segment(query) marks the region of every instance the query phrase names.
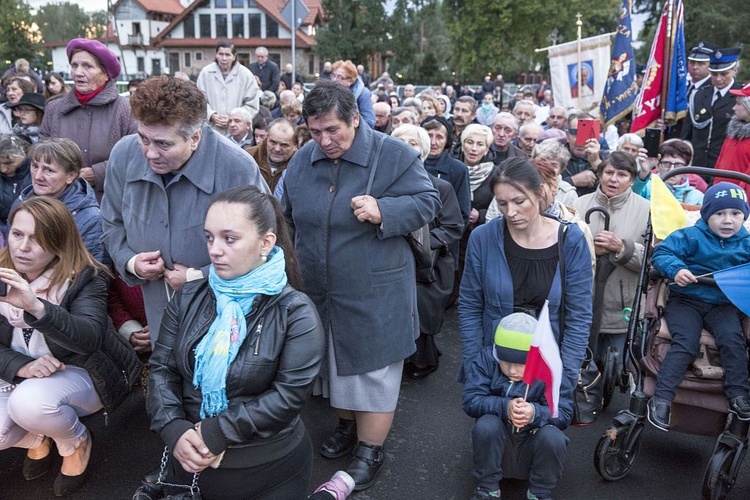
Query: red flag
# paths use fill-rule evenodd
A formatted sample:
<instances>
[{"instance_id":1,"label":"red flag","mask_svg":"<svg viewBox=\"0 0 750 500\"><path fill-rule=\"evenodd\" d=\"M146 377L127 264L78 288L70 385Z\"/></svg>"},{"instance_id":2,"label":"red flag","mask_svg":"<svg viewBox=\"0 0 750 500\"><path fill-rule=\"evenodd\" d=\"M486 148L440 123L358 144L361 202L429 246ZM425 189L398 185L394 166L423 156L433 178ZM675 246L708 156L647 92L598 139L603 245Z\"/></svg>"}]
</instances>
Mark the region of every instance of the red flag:
<instances>
[{"instance_id":1,"label":"red flag","mask_svg":"<svg viewBox=\"0 0 750 500\"><path fill-rule=\"evenodd\" d=\"M642 86L636 100L630 132L636 133L648 127L661 117L661 105L662 83L667 74L665 70L665 46L668 42L667 38L669 13L672 3L666 0L652 46L645 75L642 82Z\"/></svg>"},{"instance_id":2,"label":"red flag","mask_svg":"<svg viewBox=\"0 0 750 500\"><path fill-rule=\"evenodd\" d=\"M540 380L545 383L545 396L553 418L557 418L560 389L563 368L559 348L550 324L548 306L548 302L546 301L540 315L527 357L523 379L524 383L531 385L536 380Z\"/></svg>"}]
</instances>

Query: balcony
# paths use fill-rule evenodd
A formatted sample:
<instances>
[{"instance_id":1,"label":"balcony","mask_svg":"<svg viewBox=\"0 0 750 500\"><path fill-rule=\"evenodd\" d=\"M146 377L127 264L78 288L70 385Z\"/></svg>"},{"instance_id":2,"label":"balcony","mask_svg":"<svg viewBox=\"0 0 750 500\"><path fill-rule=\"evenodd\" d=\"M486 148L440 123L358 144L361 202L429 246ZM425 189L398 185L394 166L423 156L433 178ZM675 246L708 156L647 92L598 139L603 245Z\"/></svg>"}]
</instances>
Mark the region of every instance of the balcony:
<instances>
[{"instance_id":1,"label":"balcony","mask_svg":"<svg viewBox=\"0 0 750 500\"><path fill-rule=\"evenodd\" d=\"M143 46L144 44L144 38L142 34L130 34L132 35L128 35L128 45L135 46Z\"/></svg>"}]
</instances>

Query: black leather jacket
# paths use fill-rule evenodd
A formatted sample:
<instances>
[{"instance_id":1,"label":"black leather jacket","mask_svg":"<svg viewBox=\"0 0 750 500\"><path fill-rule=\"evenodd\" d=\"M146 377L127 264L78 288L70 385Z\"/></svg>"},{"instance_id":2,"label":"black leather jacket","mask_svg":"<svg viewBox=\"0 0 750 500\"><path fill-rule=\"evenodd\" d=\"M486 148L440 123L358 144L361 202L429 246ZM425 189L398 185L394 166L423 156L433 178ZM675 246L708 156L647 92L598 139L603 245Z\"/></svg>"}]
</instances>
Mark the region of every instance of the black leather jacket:
<instances>
[{"instance_id":1,"label":"black leather jacket","mask_svg":"<svg viewBox=\"0 0 750 500\"><path fill-rule=\"evenodd\" d=\"M108 277L102 272L95 274L93 269L87 267L69 287L58 306L44 300L45 314L40 320L24 312L25 323L43 333L48 347L54 357L66 364L83 368L89 373L106 411L111 411L125 399L133 384L140 379L141 364L133 349L112 329L107 312L107 301ZM0 316L0 378L16 384L24 380L15 376L21 367L34 359L10 348L12 340L13 328L5 317Z\"/></svg>"},{"instance_id":2,"label":"black leather jacket","mask_svg":"<svg viewBox=\"0 0 750 500\"><path fill-rule=\"evenodd\" d=\"M288 454L304 438L305 430L299 415L310 395L322 361L324 349L324 332L314 304L306 295L288 286L277 296L258 296L247 318L248 335L228 371L226 389L229 407L216 416L202 420L201 433L209 449L216 454L226 451L220 466L228 468L244 468L278 459ZM200 420L201 391L193 386L194 362L194 348L207 332L216 315L215 297L206 279L187 283L167 306L150 364L148 407L151 418L151 429L159 433L172 451L180 436Z\"/></svg>"}]
</instances>

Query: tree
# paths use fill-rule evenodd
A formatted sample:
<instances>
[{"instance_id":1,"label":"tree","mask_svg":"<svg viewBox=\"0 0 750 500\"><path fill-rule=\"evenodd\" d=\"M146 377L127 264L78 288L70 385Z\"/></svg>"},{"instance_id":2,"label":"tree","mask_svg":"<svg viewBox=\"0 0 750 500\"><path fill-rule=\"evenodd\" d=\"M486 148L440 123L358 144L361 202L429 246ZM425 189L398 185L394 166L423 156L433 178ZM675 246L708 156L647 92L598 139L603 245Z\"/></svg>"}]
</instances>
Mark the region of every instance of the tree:
<instances>
[{"instance_id":1,"label":"tree","mask_svg":"<svg viewBox=\"0 0 750 500\"><path fill-rule=\"evenodd\" d=\"M386 43L388 52L393 55L389 60L389 71L404 81L413 81L423 83L438 83L448 77L447 65L450 58L450 39L444 25L440 0L398 0L389 20L389 38Z\"/></svg>"},{"instance_id":2,"label":"tree","mask_svg":"<svg viewBox=\"0 0 750 500\"><path fill-rule=\"evenodd\" d=\"M85 37L87 34L87 30L91 24L91 20L89 16L79 5L68 2L62 3L52 3L39 7L35 18L38 25L42 31L45 42L58 42L62 41L66 42L74 38Z\"/></svg>"},{"instance_id":3,"label":"tree","mask_svg":"<svg viewBox=\"0 0 750 500\"><path fill-rule=\"evenodd\" d=\"M382 0L323 0L322 6L326 16L326 24L319 29L316 37L317 45L316 51L328 60L349 59L357 64L366 62L367 55L383 51L387 28L386 17Z\"/></svg>"},{"instance_id":4,"label":"tree","mask_svg":"<svg viewBox=\"0 0 750 500\"><path fill-rule=\"evenodd\" d=\"M25 58L33 62L37 57L41 49L41 33L33 21L29 5L21 0L0 0L0 53L4 58L6 64L12 64L17 58Z\"/></svg>"},{"instance_id":5,"label":"tree","mask_svg":"<svg viewBox=\"0 0 750 500\"><path fill-rule=\"evenodd\" d=\"M576 38L576 13L583 14L583 27L582 32L584 37L614 31L617 24L617 13L621 0L604 0L600 2L591 2L587 0L566 0L551 2L544 0L528 0L521 2L510 0L445 0L443 7L444 19L451 37L453 57L450 64L460 78L479 78L489 72L499 72L510 75L532 70L538 65L544 66L546 62L546 53L535 53L534 49L550 45L549 36L554 30L562 37L557 41L570 41Z\"/></svg>"}]
</instances>

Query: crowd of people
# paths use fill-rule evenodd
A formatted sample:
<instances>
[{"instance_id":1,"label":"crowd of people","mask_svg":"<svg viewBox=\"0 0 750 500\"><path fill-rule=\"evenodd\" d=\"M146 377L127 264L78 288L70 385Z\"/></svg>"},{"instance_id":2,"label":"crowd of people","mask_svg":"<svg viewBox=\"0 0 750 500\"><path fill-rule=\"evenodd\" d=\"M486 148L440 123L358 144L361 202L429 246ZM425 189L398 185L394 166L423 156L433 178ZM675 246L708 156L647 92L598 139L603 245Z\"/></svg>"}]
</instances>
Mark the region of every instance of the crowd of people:
<instances>
[{"instance_id":1,"label":"crowd of people","mask_svg":"<svg viewBox=\"0 0 750 500\"><path fill-rule=\"evenodd\" d=\"M578 373L596 321L598 359L623 350L627 325L621 312L632 304L643 259L652 177L681 166L696 165L750 172L750 87L735 82L740 49L722 49L701 41L690 52L689 117L676 123L658 123L666 138L656 152L647 150L640 136L608 128L600 137L577 141L579 123L596 118L585 111L557 106L548 85L505 99L501 75L475 90L447 84L417 92L411 83L398 94L388 72L373 80L363 66L348 60L330 61L309 93L287 63L283 74L263 46L255 49L256 63L243 67L230 40L218 42L214 60L192 81L179 74L132 81L125 96L115 86L122 69L116 55L97 40L73 39L67 47L73 86L53 72L41 79L20 59L3 78L5 101L0 107L0 224L4 246L0 254L0 448L25 448L22 475L32 481L48 472L55 448L63 458L54 493L62 497L84 487L93 438L80 419L101 410L114 412L147 370L146 401L152 429L164 440L166 463L144 478L144 490L170 492L165 483L199 486L203 498L308 498L313 446L299 413L312 395L327 397L339 423L317 451L325 458L350 457L348 466L314 491L310 498L339 500L373 485L385 464L387 439L396 414L402 377L420 380L439 370L441 352L437 340L447 310L458 305L462 358L457 380L464 385L463 410L473 419L475 500L499 498L502 477L527 477L529 498L549 499L562 473ZM563 371L558 411L550 410L541 381L527 387L521 382L532 336L543 309L560 346ZM713 215L733 208L747 219L748 207L714 200L710 177L681 176L665 184L681 204L702 205L707 188L704 238L731 238L712 226ZM693 352L689 346L673 356L671 372L649 405L649 420L667 430L674 380ZM732 379L729 410L750 420L748 386ZM583 220L591 208L607 211L607 219ZM692 284L692 273L674 280L681 287ZM503 455L515 454L513 467L504 468ZM417 265L416 251L427 255L428 265ZM701 316L674 328L694 328ZM664 273L678 273L673 257ZM607 274L595 276L607 260Z\"/></svg>"}]
</instances>

